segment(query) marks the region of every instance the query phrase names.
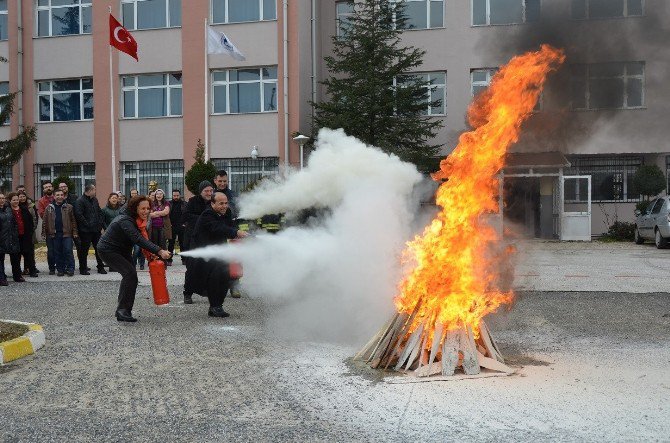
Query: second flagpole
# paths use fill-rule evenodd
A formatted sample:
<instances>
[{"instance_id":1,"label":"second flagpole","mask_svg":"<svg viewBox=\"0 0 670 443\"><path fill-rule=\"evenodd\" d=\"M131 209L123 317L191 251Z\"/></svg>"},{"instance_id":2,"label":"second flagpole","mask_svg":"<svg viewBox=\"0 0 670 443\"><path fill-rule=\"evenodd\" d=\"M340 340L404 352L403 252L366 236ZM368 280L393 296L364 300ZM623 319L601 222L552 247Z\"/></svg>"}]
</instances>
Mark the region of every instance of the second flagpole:
<instances>
[{"instance_id":1,"label":"second flagpole","mask_svg":"<svg viewBox=\"0 0 670 443\"><path fill-rule=\"evenodd\" d=\"M114 86L113 65L112 46L108 44L109 52L109 63L110 85L110 109L111 143L111 152L112 174L112 191L117 193L117 183L115 143L115 130L114 107ZM109 5L109 14L112 15L112 7Z\"/></svg>"},{"instance_id":2,"label":"second flagpole","mask_svg":"<svg viewBox=\"0 0 670 443\"><path fill-rule=\"evenodd\" d=\"M205 85L204 83L205 92L204 96L205 100L205 161L209 161L209 153L210 149L209 144L209 89L208 85L209 81L208 47L208 20L209 19L205 18L204 23L204 46L205 68Z\"/></svg>"}]
</instances>

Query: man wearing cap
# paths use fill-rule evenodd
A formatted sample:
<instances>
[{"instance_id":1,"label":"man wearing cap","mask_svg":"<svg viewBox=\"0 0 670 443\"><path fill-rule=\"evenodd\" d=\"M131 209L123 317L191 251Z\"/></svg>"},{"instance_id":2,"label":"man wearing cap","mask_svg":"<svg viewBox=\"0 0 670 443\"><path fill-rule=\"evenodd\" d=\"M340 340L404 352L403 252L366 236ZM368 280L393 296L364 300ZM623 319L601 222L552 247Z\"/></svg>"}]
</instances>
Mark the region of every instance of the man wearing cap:
<instances>
[{"instance_id":1,"label":"man wearing cap","mask_svg":"<svg viewBox=\"0 0 670 443\"><path fill-rule=\"evenodd\" d=\"M190 198L185 208L182 220L182 224L184 227L184 236L183 234L184 244L181 251L189 250L191 244L195 225L200 216L210 204L213 191L213 187L210 182L205 180L200 183L198 189L200 194ZM192 280L193 278L193 268L191 265L192 261L187 258L185 262L186 268L184 287L184 304L192 304L192 294L194 293Z\"/></svg>"}]
</instances>

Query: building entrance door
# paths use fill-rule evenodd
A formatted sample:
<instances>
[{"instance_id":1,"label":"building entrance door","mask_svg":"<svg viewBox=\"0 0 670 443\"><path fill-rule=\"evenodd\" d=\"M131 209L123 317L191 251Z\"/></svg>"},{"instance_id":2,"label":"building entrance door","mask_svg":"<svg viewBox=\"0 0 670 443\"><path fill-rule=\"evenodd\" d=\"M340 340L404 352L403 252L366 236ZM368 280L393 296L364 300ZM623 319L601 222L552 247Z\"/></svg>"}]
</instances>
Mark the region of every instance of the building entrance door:
<instances>
[{"instance_id":1,"label":"building entrance door","mask_svg":"<svg viewBox=\"0 0 670 443\"><path fill-rule=\"evenodd\" d=\"M560 232L560 239L570 241L591 241L591 175L586 176L563 176L560 188L561 200L563 207L563 211L561 211Z\"/></svg>"}]
</instances>

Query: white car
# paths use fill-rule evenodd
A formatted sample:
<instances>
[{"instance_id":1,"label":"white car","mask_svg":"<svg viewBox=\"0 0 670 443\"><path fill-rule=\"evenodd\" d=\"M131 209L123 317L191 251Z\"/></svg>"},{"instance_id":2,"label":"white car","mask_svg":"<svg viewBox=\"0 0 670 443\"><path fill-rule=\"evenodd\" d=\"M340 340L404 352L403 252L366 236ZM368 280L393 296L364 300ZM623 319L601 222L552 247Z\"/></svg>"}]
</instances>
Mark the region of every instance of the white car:
<instances>
[{"instance_id":1,"label":"white car","mask_svg":"<svg viewBox=\"0 0 670 443\"><path fill-rule=\"evenodd\" d=\"M641 244L646 240L653 240L657 248L661 249L666 247L670 238L670 197L666 196L652 200L648 206L645 212L635 211L636 218L635 241L636 244Z\"/></svg>"}]
</instances>

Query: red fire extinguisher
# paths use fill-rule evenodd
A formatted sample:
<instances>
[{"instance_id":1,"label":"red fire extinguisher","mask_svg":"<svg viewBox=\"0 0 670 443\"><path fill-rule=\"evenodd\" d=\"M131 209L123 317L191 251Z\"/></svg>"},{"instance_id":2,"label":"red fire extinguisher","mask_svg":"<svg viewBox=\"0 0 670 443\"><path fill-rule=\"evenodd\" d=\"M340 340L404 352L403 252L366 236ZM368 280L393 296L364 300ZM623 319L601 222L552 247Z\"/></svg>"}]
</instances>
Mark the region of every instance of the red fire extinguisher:
<instances>
[{"instance_id":1,"label":"red fire extinguisher","mask_svg":"<svg viewBox=\"0 0 670 443\"><path fill-rule=\"evenodd\" d=\"M166 264L161 260L155 259L149 261L149 271L151 282L154 301L156 305L162 305L170 302L166 276Z\"/></svg>"},{"instance_id":2,"label":"red fire extinguisher","mask_svg":"<svg viewBox=\"0 0 670 443\"><path fill-rule=\"evenodd\" d=\"M241 263L237 262L230 262L229 265L229 271L230 277L232 280L236 280L242 278L243 276L243 268ZM230 243L235 243L239 241L240 240L234 239L233 240L229 240Z\"/></svg>"}]
</instances>

